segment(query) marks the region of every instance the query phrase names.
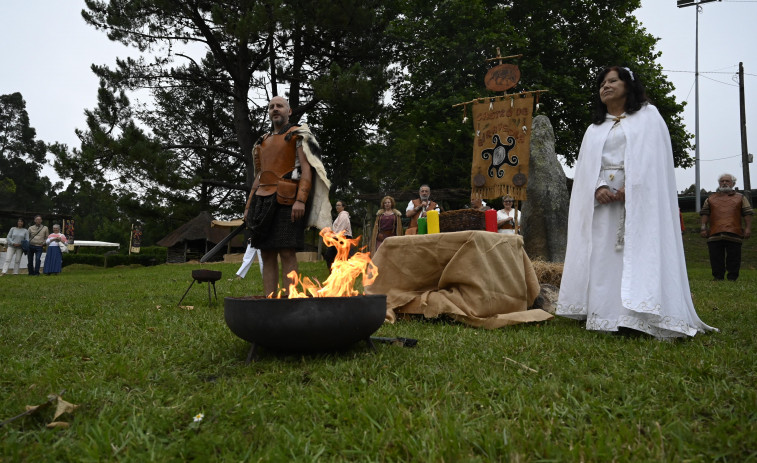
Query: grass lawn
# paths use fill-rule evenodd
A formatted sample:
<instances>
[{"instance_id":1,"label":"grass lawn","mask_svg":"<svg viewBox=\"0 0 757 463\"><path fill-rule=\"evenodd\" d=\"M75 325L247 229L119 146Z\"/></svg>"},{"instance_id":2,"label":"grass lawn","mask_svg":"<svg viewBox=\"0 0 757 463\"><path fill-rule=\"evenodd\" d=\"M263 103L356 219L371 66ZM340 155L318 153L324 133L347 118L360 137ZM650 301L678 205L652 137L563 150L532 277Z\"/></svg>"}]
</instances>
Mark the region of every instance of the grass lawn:
<instances>
[{"instance_id":1,"label":"grass lawn","mask_svg":"<svg viewBox=\"0 0 757 463\"><path fill-rule=\"evenodd\" d=\"M244 365L248 345L231 333L224 323L222 301L208 308L206 286L192 288L184 302L192 311L175 307L199 265L162 265L155 267L116 268L68 267L57 277L4 276L0 281L0 422L65 389L64 399L81 407L57 420L71 423L69 428L47 429L53 408L13 421L0 428L0 461L447 461L704 461L757 461L757 357L754 331L757 326L757 248L754 239L746 244L739 282L712 282L704 241L691 231L684 236L696 308L701 318L721 331L676 342L660 342L644 335L607 335L585 331L581 323L560 318L548 322L487 331L443 321L403 321L381 327L376 335L419 338L416 349L381 344L373 354L361 343L344 352L306 356L262 354L258 363ZM224 273L217 285L219 298L263 292L256 266L244 281L234 281L235 263L204 266ZM325 279L324 262L301 264L303 274ZM687 229L697 232L698 216L686 214Z\"/></svg>"}]
</instances>

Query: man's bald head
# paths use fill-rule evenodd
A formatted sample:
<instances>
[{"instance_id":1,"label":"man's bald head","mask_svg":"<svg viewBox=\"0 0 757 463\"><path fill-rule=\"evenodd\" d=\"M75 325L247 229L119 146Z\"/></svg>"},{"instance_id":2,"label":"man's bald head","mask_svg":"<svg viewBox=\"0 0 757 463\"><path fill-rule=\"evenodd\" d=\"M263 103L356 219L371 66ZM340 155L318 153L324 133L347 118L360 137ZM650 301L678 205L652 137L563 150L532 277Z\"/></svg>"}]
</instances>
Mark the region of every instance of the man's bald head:
<instances>
[{"instance_id":1,"label":"man's bald head","mask_svg":"<svg viewBox=\"0 0 757 463\"><path fill-rule=\"evenodd\" d=\"M275 131L280 129L286 125L292 112L288 102L284 97L276 96L269 101L268 108L269 118L271 119Z\"/></svg>"}]
</instances>

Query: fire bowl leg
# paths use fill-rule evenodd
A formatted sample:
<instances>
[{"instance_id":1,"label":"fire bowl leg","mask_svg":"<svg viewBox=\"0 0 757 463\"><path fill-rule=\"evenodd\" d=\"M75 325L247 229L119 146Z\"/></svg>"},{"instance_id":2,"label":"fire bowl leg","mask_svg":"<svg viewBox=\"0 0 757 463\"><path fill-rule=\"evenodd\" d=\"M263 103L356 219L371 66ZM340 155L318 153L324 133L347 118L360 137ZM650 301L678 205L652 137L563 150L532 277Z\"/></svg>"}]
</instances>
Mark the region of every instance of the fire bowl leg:
<instances>
[{"instance_id":1,"label":"fire bowl leg","mask_svg":"<svg viewBox=\"0 0 757 463\"><path fill-rule=\"evenodd\" d=\"M177 305L178 306L180 306L183 300L188 293L191 288L195 282L196 280L193 279L193 280L187 289Z\"/></svg>"},{"instance_id":2,"label":"fire bowl leg","mask_svg":"<svg viewBox=\"0 0 757 463\"><path fill-rule=\"evenodd\" d=\"M245 365L249 365L252 361L257 361L259 357L256 351L256 347L257 347L255 343L250 343L250 349L246 360Z\"/></svg>"},{"instance_id":3,"label":"fire bowl leg","mask_svg":"<svg viewBox=\"0 0 757 463\"><path fill-rule=\"evenodd\" d=\"M377 353L378 352L375 346L375 345L370 337L369 337L365 339L365 341L368 345L371 350L375 353Z\"/></svg>"}]
</instances>

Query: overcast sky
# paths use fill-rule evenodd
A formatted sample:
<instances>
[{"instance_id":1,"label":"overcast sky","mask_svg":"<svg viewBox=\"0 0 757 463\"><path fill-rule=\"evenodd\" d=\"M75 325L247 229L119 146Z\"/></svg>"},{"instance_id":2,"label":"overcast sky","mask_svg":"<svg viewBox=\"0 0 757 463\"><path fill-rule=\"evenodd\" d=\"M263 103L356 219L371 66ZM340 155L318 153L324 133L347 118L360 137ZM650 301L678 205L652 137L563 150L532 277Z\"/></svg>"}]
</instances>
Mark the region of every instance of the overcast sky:
<instances>
[{"instance_id":1,"label":"overcast sky","mask_svg":"<svg viewBox=\"0 0 757 463\"><path fill-rule=\"evenodd\" d=\"M123 57L129 53L128 49L107 39L105 34L85 24L80 13L84 6L83 0L0 0L0 64L0 94L21 92L26 102L31 124L37 131L37 138L46 142L59 142L78 148L74 128L85 128L83 109L95 107L98 82L90 70L91 63L114 65L116 56ZM747 135L751 145L750 152L757 153L757 110L754 97L757 93L757 0L725 0L704 4L699 15L699 65L701 186L710 191L717 186L717 176L723 172L733 173L738 179L737 186L743 187L739 117L739 95L736 75L739 61L744 62L745 74ZM669 79L676 86L675 95L678 101L688 101L683 120L688 130L694 134L695 117L694 76L695 62L695 7L676 8L676 0L644 0L636 15L649 33L660 39L656 50L663 52L660 61ZM679 192L695 182L694 167L686 170L677 169L677 183ZM754 162L750 166L752 188L757 188L756 168ZM57 179L53 168L46 168L44 174Z\"/></svg>"}]
</instances>

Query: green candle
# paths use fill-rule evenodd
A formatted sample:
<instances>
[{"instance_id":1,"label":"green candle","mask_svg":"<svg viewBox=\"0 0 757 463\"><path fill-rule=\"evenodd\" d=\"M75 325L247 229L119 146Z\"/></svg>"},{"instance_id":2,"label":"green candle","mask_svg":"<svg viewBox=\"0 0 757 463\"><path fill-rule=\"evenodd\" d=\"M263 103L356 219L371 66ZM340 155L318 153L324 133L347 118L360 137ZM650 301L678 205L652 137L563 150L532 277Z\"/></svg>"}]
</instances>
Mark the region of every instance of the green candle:
<instances>
[{"instance_id":1,"label":"green candle","mask_svg":"<svg viewBox=\"0 0 757 463\"><path fill-rule=\"evenodd\" d=\"M428 234L427 233L427 218L423 217L418 219L418 229L417 234L422 235Z\"/></svg>"}]
</instances>

